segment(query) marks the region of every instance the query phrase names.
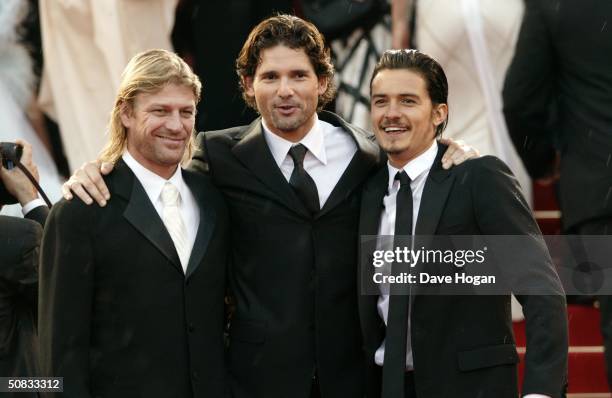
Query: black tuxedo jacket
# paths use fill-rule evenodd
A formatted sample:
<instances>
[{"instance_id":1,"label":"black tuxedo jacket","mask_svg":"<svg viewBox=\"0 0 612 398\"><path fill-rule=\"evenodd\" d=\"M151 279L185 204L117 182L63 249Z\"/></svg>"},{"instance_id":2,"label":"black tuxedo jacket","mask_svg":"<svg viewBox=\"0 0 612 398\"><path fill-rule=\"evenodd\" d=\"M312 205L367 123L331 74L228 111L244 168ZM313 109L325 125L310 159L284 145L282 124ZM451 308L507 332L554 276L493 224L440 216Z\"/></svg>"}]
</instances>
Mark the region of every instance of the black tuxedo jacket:
<instances>
[{"instance_id":1,"label":"black tuxedo jacket","mask_svg":"<svg viewBox=\"0 0 612 398\"><path fill-rule=\"evenodd\" d=\"M561 156L560 202L563 225L566 230L588 220L612 216L612 75L611 71L612 59L612 2L597 0L528 0L514 58L508 71L504 89L504 110L508 127L516 148L532 177L541 177L552 169L555 142Z\"/></svg>"},{"instance_id":2,"label":"black tuxedo jacket","mask_svg":"<svg viewBox=\"0 0 612 398\"><path fill-rule=\"evenodd\" d=\"M221 195L204 176L188 171L183 171L183 177L199 205L200 223L186 273L182 269L171 238L140 183L124 162L119 160L114 173L104 178L112 196L106 207L88 206L79 200L62 201L53 207L43 237L40 283L39 318L42 369L45 376L64 376L64 396L77 398L96 397L178 397L210 398L223 397L225 392L223 339L225 278L229 236L227 211Z\"/></svg>"},{"instance_id":3,"label":"black tuxedo jacket","mask_svg":"<svg viewBox=\"0 0 612 398\"><path fill-rule=\"evenodd\" d=\"M564 387L567 361L567 326L564 294L539 230L511 172L499 159L489 156L467 161L449 170L442 169L440 159L446 147L439 144L437 157L426 180L416 225L416 235L522 235L530 237L540 255L534 261L529 273L530 283L539 286L538 292L551 292L547 295L518 296L526 314L527 330L526 372L522 394L539 393L559 398ZM517 397L517 354L512 330L509 295L466 295L454 296L432 295L412 295L411 327L416 389L418 398L441 397ZM377 311L378 296L361 294L359 300L360 316L364 339L364 349L368 364L368 397L380 397L381 368L374 363L374 354L384 338L385 327ZM388 167L383 168L368 182L363 192L360 226L360 235L378 235L383 200L388 186ZM370 280L374 268L363 266L363 281Z\"/></svg>"},{"instance_id":4,"label":"black tuxedo jacket","mask_svg":"<svg viewBox=\"0 0 612 398\"><path fill-rule=\"evenodd\" d=\"M213 181L224 193L229 207L232 229L232 253L228 279L235 308L229 329L230 342L228 360L231 388L235 397L287 398L308 398L315 373L324 397L363 397L363 361L357 307L356 278L359 204L362 185L377 164L380 153L370 134L348 124L334 114L321 112L320 119L341 127L355 140L358 150L320 212L313 217L295 194L275 162L265 140L259 118L250 125L200 134L198 138L199 151L194 156L193 167L209 172Z\"/></svg>"},{"instance_id":5,"label":"black tuxedo jacket","mask_svg":"<svg viewBox=\"0 0 612 398\"><path fill-rule=\"evenodd\" d=\"M40 375L38 363L38 344L36 323L37 303L39 250L42 232L48 211L47 206L41 206L27 213L26 219L16 217L0 216L0 376L7 377L35 377ZM3 393L8 397L36 397L35 393Z\"/></svg>"}]
</instances>

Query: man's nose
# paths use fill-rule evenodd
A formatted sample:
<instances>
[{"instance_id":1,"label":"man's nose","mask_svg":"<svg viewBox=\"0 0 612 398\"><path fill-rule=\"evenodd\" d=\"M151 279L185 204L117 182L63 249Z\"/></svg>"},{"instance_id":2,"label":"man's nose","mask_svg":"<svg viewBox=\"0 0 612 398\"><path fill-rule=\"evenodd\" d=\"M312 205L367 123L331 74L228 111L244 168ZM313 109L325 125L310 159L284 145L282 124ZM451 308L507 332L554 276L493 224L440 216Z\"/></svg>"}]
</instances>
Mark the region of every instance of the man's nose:
<instances>
[{"instance_id":1,"label":"man's nose","mask_svg":"<svg viewBox=\"0 0 612 398\"><path fill-rule=\"evenodd\" d=\"M174 131L180 131L182 126L181 120L181 116L179 111L175 111L170 113L169 113L166 119L165 127L169 130Z\"/></svg>"},{"instance_id":2,"label":"man's nose","mask_svg":"<svg viewBox=\"0 0 612 398\"><path fill-rule=\"evenodd\" d=\"M385 112L385 117L389 119L397 119L401 117L401 113L399 110L399 108L398 104L391 102L388 106Z\"/></svg>"},{"instance_id":3,"label":"man's nose","mask_svg":"<svg viewBox=\"0 0 612 398\"><path fill-rule=\"evenodd\" d=\"M293 88L291 83L289 79L285 77L284 77L280 79L279 83L278 92L278 96L285 98L285 97L289 97L293 95Z\"/></svg>"}]
</instances>

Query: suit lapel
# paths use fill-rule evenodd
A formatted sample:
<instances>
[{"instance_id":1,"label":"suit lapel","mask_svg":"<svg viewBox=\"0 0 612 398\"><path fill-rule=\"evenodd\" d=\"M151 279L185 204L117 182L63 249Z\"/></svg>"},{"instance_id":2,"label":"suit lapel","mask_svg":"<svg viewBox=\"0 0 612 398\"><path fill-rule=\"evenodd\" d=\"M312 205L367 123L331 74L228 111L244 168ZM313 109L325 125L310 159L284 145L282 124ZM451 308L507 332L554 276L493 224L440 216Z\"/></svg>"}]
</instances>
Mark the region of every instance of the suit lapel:
<instances>
[{"instance_id":1,"label":"suit lapel","mask_svg":"<svg viewBox=\"0 0 612 398\"><path fill-rule=\"evenodd\" d=\"M288 208L301 215L309 218L311 217L309 212L293 191L276 163L268 146L262 130L261 118L258 118L246 129L243 135L239 137L240 141L231 149L235 156L264 184L276 195L281 202L285 204Z\"/></svg>"},{"instance_id":2,"label":"suit lapel","mask_svg":"<svg viewBox=\"0 0 612 398\"><path fill-rule=\"evenodd\" d=\"M381 166L371 181L368 183L363 192L360 216L360 235L378 235L380 220L384 197L386 194L388 186L388 168L384 166Z\"/></svg>"},{"instance_id":3,"label":"suit lapel","mask_svg":"<svg viewBox=\"0 0 612 398\"><path fill-rule=\"evenodd\" d=\"M193 274L201 262L206 252L216 224L216 212L209 202L206 196L206 188L204 184L198 183L197 178L192 171L183 170L183 177L187 185L193 194L198 205L200 214L200 220L195 240L186 271L186 278Z\"/></svg>"},{"instance_id":4,"label":"suit lapel","mask_svg":"<svg viewBox=\"0 0 612 398\"><path fill-rule=\"evenodd\" d=\"M373 168L378 164L380 156L380 151L378 146L363 132L355 128L333 113L323 111L319 115L320 119L327 122L340 127L347 131L355 141L357 145L357 151L336 185L330 195L317 217L321 217L334 208L340 203L369 176Z\"/></svg>"},{"instance_id":5,"label":"suit lapel","mask_svg":"<svg viewBox=\"0 0 612 398\"><path fill-rule=\"evenodd\" d=\"M127 165L121 160L119 160L114 174L114 191L128 201L123 215L127 220L133 226L162 253L181 274L183 273L179 258L171 238L144 189Z\"/></svg>"},{"instance_id":6,"label":"suit lapel","mask_svg":"<svg viewBox=\"0 0 612 398\"><path fill-rule=\"evenodd\" d=\"M448 170L443 169L441 163L441 158L448 147L438 143L438 152L426 181L420 204L416 227L416 235L434 235L453 183L454 179L454 175Z\"/></svg>"}]
</instances>

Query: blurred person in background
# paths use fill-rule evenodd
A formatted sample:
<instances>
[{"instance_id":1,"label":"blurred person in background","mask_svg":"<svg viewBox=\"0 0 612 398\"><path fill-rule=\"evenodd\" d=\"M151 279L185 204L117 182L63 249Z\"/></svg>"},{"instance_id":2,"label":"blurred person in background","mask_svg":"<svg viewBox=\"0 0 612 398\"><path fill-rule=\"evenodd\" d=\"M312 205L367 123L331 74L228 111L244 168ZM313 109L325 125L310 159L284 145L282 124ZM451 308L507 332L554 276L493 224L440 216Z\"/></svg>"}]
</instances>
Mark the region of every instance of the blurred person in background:
<instances>
[{"instance_id":1,"label":"blurred person in background","mask_svg":"<svg viewBox=\"0 0 612 398\"><path fill-rule=\"evenodd\" d=\"M336 73L337 95L334 108L339 115L349 122L363 129L372 130L372 125L370 120L369 79L376 63L383 52L391 46L391 25L389 15L389 0L375 0L367 1L360 5L358 1L337 0L331 3L340 3L343 7L327 13L327 18L320 17L327 29L322 30L331 47ZM325 3L318 0L309 0L313 3Z\"/></svg>"},{"instance_id":2,"label":"blurred person in background","mask_svg":"<svg viewBox=\"0 0 612 398\"><path fill-rule=\"evenodd\" d=\"M558 183L562 226L565 233L583 235L612 235L612 2L596 0L575 1L565 0L528 0L514 57L510 66L503 91L505 117L515 146L532 178L548 183ZM608 384L612 387L612 292L605 292L599 298L601 314L601 328L604 339ZM576 264L581 264L589 257L580 246L572 248Z\"/></svg>"},{"instance_id":3,"label":"blurred person in background","mask_svg":"<svg viewBox=\"0 0 612 398\"><path fill-rule=\"evenodd\" d=\"M0 377L35 377L40 376L38 361L37 317L39 248L42 232L49 210L39 198L35 188L22 171L16 168L8 170L0 165L0 188L12 197L0 196L0 209L5 203L17 200L26 218L0 216ZM36 179L39 171L32 159L32 149L29 143L17 139L17 143L24 147L21 162ZM38 396L34 393L21 392L13 394L4 392L2 396L27 398Z\"/></svg>"},{"instance_id":4,"label":"blurred person in background","mask_svg":"<svg viewBox=\"0 0 612 398\"><path fill-rule=\"evenodd\" d=\"M0 3L0 142L11 141L22 139L30 143L35 149L33 156L34 162L39 166L40 184L52 201L58 201L61 197L60 187L62 182L54 162L49 152L48 140L42 127L35 120L40 113L37 109L34 92L35 84L35 79L32 62L26 46L22 43L19 28L28 11L28 2L21 0L5 0ZM2 214L17 216L21 214L20 206L16 205L4 207Z\"/></svg>"}]
</instances>

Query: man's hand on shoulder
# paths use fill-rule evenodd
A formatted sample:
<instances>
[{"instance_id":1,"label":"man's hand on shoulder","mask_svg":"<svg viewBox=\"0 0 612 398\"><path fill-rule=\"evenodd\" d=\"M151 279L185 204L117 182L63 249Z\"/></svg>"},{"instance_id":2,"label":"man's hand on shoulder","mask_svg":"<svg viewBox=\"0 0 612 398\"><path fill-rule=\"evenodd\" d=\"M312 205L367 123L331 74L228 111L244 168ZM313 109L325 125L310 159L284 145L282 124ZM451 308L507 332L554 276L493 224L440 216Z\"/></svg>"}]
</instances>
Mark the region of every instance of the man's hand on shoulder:
<instances>
[{"instance_id":1,"label":"man's hand on shoulder","mask_svg":"<svg viewBox=\"0 0 612 398\"><path fill-rule=\"evenodd\" d=\"M462 140L455 140L448 138L440 138L439 142L448 146L448 147L442 158L442 165L444 169L449 169L454 165L458 165L462 163L466 160L479 157L480 155L478 150L468 145Z\"/></svg>"},{"instance_id":2,"label":"man's hand on shoulder","mask_svg":"<svg viewBox=\"0 0 612 398\"><path fill-rule=\"evenodd\" d=\"M63 184L62 189L63 197L67 200L72 200L74 194L87 204L92 204L94 199L99 206L104 207L110 198L110 194L102 176L107 175L113 170L114 166L112 163L96 161L85 162L79 169L77 169L67 182Z\"/></svg>"}]
</instances>

